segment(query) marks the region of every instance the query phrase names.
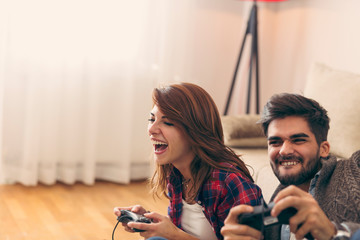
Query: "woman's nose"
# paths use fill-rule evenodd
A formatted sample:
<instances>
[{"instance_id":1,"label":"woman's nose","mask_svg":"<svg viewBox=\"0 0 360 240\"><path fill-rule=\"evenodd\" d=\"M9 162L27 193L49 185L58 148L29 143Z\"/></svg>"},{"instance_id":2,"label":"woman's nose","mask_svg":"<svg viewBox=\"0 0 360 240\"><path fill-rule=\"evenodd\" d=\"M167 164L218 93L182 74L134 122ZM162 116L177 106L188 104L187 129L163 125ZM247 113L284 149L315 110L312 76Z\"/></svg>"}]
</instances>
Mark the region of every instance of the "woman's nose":
<instances>
[{"instance_id":1,"label":"woman's nose","mask_svg":"<svg viewBox=\"0 0 360 240\"><path fill-rule=\"evenodd\" d=\"M159 133L160 131L158 124L155 122L150 122L148 125L148 132L149 136Z\"/></svg>"}]
</instances>

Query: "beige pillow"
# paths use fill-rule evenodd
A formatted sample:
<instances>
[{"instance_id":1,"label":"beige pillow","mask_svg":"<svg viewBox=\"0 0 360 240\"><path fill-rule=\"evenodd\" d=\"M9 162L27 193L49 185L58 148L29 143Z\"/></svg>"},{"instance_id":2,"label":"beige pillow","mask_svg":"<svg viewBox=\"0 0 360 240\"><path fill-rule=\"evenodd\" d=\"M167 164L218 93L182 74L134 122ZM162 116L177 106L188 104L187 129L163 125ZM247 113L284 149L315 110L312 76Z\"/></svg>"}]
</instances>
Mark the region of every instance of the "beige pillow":
<instances>
[{"instance_id":1,"label":"beige pillow","mask_svg":"<svg viewBox=\"0 0 360 240\"><path fill-rule=\"evenodd\" d=\"M262 130L261 125L256 123L260 118L261 115L255 114L253 115L246 115L226 116L222 116L222 122L224 134L224 140L226 145L232 147L267 147L267 141L264 135Z\"/></svg>"},{"instance_id":2,"label":"beige pillow","mask_svg":"<svg viewBox=\"0 0 360 240\"><path fill-rule=\"evenodd\" d=\"M307 97L317 100L324 108L328 110L328 114L330 118L330 129L328 137L331 152L339 156L349 158L353 152L360 149L360 75L348 72L337 70L323 64L318 63L313 65L311 70L305 87L304 94Z\"/></svg>"}]
</instances>

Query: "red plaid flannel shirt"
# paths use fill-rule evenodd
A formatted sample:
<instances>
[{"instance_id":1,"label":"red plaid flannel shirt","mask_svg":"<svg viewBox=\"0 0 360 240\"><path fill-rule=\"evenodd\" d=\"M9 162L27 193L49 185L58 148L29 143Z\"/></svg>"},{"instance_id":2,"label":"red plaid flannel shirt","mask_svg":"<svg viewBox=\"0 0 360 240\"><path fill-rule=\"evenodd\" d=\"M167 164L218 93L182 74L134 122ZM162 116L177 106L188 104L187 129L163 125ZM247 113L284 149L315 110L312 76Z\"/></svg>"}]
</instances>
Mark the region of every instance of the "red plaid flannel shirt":
<instances>
[{"instance_id":1,"label":"red plaid flannel shirt","mask_svg":"<svg viewBox=\"0 0 360 240\"><path fill-rule=\"evenodd\" d=\"M203 212L206 217L212 226L215 233L218 239L223 239L220 231L224 224L224 221L232 207L241 204L245 204L255 206L261 204L261 199L263 198L261 190L258 186L250 181L247 177L240 173L226 171L218 169L214 169L211 175L210 179L206 180L196 198L196 202L202 206ZM181 174L175 167L173 173L168 179L168 194L170 198L170 203L168 209L168 214L172 221L177 227L181 228L182 200L182 181ZM224 163L224 165L234 168L231 164Z\"/></svg>"}]
</instances>

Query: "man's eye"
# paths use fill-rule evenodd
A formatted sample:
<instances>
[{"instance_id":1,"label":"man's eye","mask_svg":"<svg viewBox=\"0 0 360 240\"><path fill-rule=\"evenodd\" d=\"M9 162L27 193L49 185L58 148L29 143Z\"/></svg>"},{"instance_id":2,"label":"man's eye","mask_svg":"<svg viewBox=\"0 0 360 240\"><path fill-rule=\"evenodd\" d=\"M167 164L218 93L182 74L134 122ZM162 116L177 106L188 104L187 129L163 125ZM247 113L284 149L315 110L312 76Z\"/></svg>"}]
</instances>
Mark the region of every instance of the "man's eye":
<instances>
[{"instance_id":1,"label":"man's eye","mask_svg":"<svg viewBox=\"0 0 360 240\"><path fill-rule=\"evenodd\" d=\"M294 139L293 142L296 143L302 143L306 141L305 139Z\"/></svg>"},{"instance_id":2,"label":"man's eye","mask_svg":"<svg viewBox=\"0 0 360 240\"><path fill-rule=\"evenodd\" d=\"M147 120L150 122L154 122L155 120L156 119L151 119L151 118Z\"/></svg>"},{"instance_id":3,"label":"man's eye","mask_svg":"<svg viewBox=\"0 0 360 240\"><path fill-rule=\"evenodd\" d=\"M280 144L280 141L269 141L268 144L272 146L276 146Z\"/></svg>"}]
</instances>

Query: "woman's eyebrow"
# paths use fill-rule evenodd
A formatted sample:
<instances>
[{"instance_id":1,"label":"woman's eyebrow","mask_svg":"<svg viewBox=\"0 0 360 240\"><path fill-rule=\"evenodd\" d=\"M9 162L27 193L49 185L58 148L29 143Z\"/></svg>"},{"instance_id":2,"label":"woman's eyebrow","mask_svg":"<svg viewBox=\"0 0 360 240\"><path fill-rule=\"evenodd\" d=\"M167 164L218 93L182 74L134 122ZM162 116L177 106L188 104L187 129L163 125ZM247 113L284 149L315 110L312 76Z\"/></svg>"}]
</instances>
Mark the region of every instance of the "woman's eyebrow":
<instances>
[{"instance_id":1,"label":"woman's eyebrow","mask_svg":"<svg viewBox=\"0 0 360 240\"><path fill-rule=\"evenodd\" d=\"M168 117L167 116L163 116L160 118L164 119L168 119ZM150 115L154 117L155 117L155 114L151 112L150 111Z\"/></svg>"}]
</instances>

